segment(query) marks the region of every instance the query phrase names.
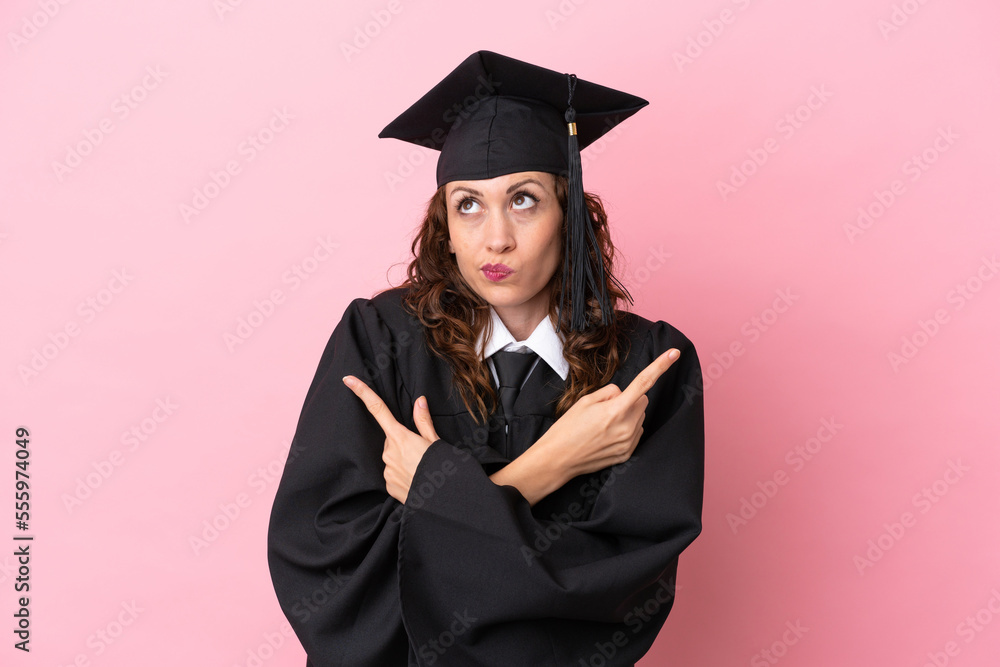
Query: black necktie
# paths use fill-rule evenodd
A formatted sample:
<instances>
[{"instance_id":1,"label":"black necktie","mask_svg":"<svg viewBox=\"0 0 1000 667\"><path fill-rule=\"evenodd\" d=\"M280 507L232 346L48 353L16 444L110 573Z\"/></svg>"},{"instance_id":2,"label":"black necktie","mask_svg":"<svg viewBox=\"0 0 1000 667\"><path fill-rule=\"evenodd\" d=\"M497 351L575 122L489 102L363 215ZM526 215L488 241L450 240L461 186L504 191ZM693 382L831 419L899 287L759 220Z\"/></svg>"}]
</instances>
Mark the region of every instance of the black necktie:
<instances>
[{"instance_id":1,"label":"black necktie","mask_svg":"<svg viewBox=\"0 0 1000 667\"><path fill-rule=\"evenodd\" d=\"M492 355L498 378L500 400L507 425L506 430L508 444L510 439L509 424L514 412L514 405L521 386L529 370L537 357L537 353L531 352L527 353L499 351Z\"/></svg>"}]
</instances>

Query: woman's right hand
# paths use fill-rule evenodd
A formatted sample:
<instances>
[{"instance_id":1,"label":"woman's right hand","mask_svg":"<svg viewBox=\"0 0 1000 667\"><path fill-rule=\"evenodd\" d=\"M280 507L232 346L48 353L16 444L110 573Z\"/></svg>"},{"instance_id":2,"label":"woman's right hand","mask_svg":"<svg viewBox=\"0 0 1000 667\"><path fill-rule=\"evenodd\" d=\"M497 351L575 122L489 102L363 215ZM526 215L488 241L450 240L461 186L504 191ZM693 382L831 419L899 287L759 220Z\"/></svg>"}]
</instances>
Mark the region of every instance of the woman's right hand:
<instances>
[{"instance_id":1,"label":"woman's right hand","mask_svg":"<svg viewBox=\"0 0 1000 667\"><path fill-rule=\"evenodd\" d=\"M566 482L577 476L597 471L609 466L622 463L630 458L643 431L642 426L648 401L646 394L679 356L680 352L672 347L658 357L639 373L623 391L614 384L609 384L577 400L546 432L531 448L544 452L546 459L562 471Z\"/></svg>"},{"instance_id":2,"label":"woman's right hand","mask_svg":"<svg viewBox=\"0 0 1000 667\"><path fill-rule=\"evenodd\" d=\"M514 486L532 506L577 476L597 471L629 459L641 436L645 408L648 403L646 393L679 356L679 351L671 347L638 374L623 392L613 383L578 399L532 446L506 466L489 476L495 484Z\"/></svg>"}]
</instances>

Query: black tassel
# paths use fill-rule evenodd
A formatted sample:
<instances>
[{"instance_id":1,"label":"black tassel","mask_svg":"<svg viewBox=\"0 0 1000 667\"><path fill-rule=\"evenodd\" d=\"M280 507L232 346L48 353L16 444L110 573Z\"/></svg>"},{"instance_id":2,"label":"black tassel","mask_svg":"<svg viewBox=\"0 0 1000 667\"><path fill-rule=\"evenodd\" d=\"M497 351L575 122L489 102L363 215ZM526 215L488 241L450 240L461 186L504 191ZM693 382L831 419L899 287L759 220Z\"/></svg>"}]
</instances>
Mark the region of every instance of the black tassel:
<instances>
[{"instance_id":1,"label":"black tassel","mask_svg":"<svg viewBox=\"0 0 1000 667\"><path fill-rule=\"evenodd\" d=\"M587 304L591 295L597 298L601 314L601 325L608 324L613 314L607 294L603 253L597 243L590 214L586 206L583 192L581 159L575 124L576 112L571 103L577 78L574 74L568 74L569 96L565 119L569 128L568 147L568 158L567 229L563 277L558 320L561 326L565 298L568 291L571 311L570 331L583 331L593 322ZM627 294L620 282L612 276L612 280Z\"/></svg>"}]
</instances>

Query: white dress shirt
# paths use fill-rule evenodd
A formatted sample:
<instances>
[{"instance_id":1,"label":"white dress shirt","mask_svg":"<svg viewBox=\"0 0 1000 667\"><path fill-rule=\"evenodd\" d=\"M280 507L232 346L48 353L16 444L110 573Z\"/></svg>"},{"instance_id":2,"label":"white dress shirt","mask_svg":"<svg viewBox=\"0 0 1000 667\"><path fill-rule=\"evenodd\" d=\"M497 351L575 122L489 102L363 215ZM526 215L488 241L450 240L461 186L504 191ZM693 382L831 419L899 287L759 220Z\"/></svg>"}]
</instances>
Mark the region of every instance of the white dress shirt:
<instances>
[{"instance_id":1,"label":"white dress shirt","mask_svg":"<svg viewBox=\"0 0 1000 667\"><path fill-rule=\"evenodd\" d=\"M563 338L556 330L551 318L547 316L542 319L528 338L523 341L517 341L504 324L492 306L490 310L492 322L492 336L484 342L482 332L476 348L480 351L480 358L489 358L489 365L495 381L499 384L495 368L490 356L495 352L501 350L517 352L535 352L539 357L525 377L529 376L539 361L543 360L564 380L568 377L569 366L563 355Z\"/></svg>"}]
</instances>

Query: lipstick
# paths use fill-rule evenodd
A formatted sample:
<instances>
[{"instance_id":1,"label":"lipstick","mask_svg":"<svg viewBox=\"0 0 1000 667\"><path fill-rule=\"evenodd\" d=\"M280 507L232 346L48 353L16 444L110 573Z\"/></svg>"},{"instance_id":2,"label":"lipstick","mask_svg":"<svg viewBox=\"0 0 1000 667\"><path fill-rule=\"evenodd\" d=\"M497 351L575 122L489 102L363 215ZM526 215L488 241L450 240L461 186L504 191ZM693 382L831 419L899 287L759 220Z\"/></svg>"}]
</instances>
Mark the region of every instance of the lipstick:
<instances>
[{"instance_id":1,"label":"lipstick","mask_svg":"<svg viewBox=\"0 0 1000 667\"><path fill-rule=\"evenodd\" d=\"M503 264L485 264L481 269L486 277L493 282L499 282L503 280L513 273L514 271L505 265Z\"/></svg>"}]
</instances>

